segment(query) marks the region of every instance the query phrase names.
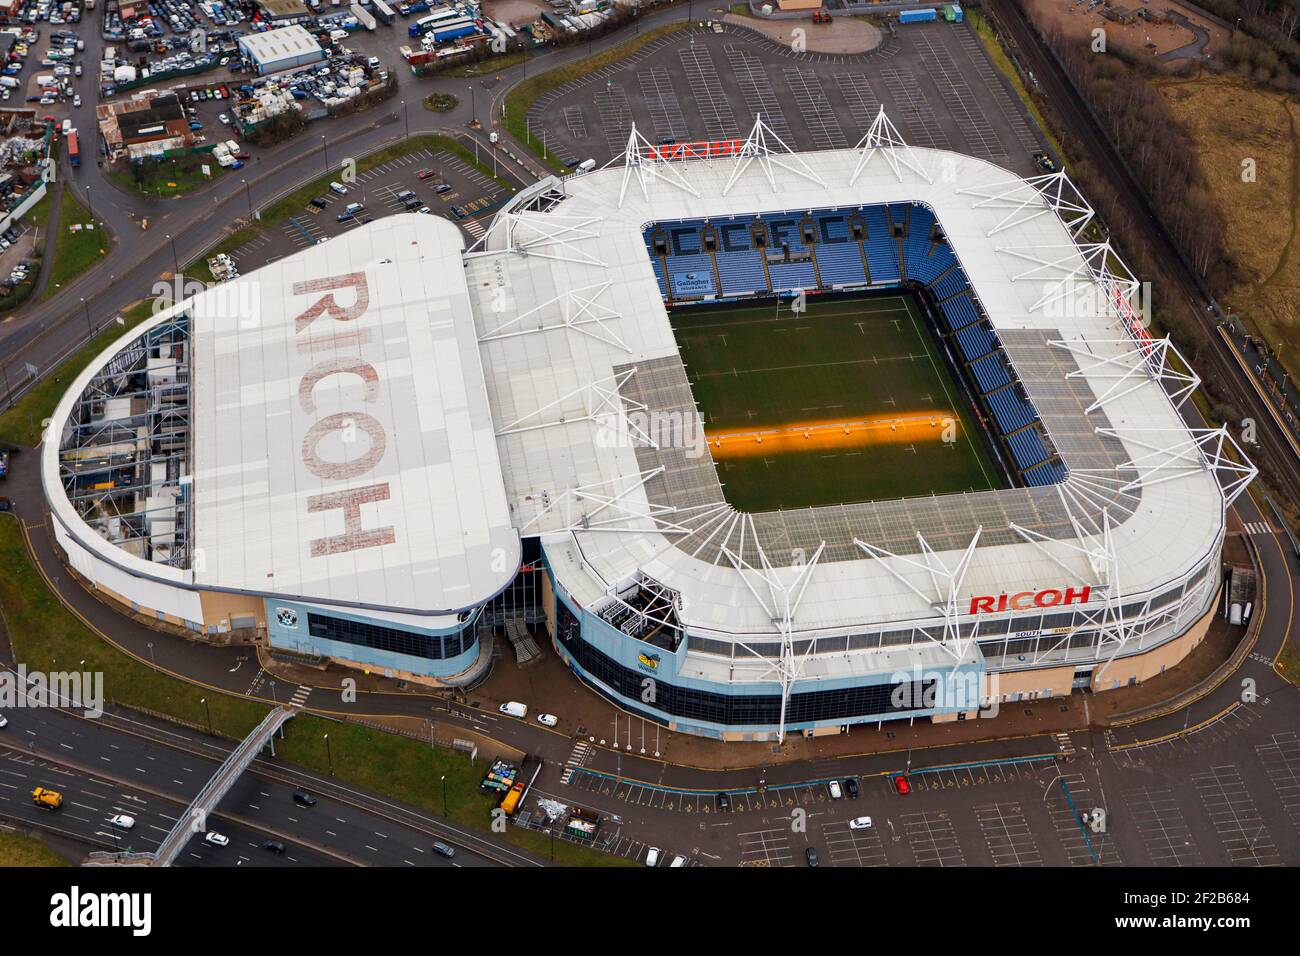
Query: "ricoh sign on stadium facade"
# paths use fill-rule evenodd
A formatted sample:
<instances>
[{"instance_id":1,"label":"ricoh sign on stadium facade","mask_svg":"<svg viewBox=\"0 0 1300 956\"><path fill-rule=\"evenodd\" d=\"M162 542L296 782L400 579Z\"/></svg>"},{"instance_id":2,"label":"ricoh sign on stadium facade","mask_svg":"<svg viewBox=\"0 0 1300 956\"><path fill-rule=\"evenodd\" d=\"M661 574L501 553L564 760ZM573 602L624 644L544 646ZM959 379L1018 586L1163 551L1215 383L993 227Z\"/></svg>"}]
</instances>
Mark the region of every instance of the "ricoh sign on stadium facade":
<instances>
[{"instance_id":1,"label":"ricoh sign on stadium facade","mask_svg":"<svg viewBox=\"0 0 1300 956\"><path fill-rule=\"evenodd\" d=\"M255 324L206 307L203 295L163 313L113 346L76 381L56 412L41 462L47 497L68 563L107 597L201 634L242 628L269 645L432 684L465 682L485 667L483 632L503 622L502 604L526 574L537 597L531 618L579 681L624 709L678 730L728 739L773 739L901 718L972 719L987 704L1122 687L1175 665L1202 637L1219 595L1226 507L1254 474L1226 434L1188 429L1178 411L1190 388L1171 378L1170 345L1135 332L1114 260L1075 238L1092 213L1061 176L1029 182L979 159L881 141L876 149L777 154L754 135L719 155L663 154L633 136L624 165L539 183L514 197L471 250L452 224L429 216L391 216L245 276L261 297ZM954 365L998 366L1000 392L1020 416L1010 438L1032 433L1038 454L998 490L748 514L729 505L711 455L648 437L636 421L696 409L667 311L724 299L763 301L889 289L915 294ZM746 273L743 252L697 245L728 228L732 237L801 235L799 254L760 252ZM1102 314L1062 314L1058 291L1082 282L1101 285ZM945 306L964 302L960 329Z\"/></svg>"}]
</instances>

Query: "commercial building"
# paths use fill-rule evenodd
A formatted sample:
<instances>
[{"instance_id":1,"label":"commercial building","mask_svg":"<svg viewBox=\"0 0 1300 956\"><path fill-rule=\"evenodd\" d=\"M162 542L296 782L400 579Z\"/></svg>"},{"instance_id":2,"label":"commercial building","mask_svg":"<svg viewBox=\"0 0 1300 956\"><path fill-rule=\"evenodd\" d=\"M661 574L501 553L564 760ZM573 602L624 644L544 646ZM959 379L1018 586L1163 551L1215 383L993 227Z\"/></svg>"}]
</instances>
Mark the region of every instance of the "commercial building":
<instances>
[{"instance_id":1,"label":"commercial building","mask_svg":"<svg viewBox=\"0 0 1300 956\"><path fill-rule=\"evenodd\" d=\"M314 36L303 26L296 24L264 32L242 35L236 41L241 53L252 62L258 73L267 74L302 66L324 59L326 54Z\"/></svg>"}]
</instances>

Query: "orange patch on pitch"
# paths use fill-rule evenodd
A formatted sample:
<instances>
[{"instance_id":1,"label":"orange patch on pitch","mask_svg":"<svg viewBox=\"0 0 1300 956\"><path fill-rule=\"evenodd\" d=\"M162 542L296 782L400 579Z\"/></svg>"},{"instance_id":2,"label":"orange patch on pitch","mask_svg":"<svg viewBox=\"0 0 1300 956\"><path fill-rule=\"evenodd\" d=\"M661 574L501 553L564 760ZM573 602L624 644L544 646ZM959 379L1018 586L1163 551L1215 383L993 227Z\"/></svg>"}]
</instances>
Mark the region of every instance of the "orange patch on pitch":
<instances>
[{"instance_id":1,"label":"orange patch on pitch","mask_svg":"<svg viewBox=\"0 0 1300 956\"><path fill-rule=\"evenodd\" d=\"M813 421L739 431L705 432L713 459L767 455L804 451L822 451L890 444L914 444L922 442L941 442L946 431L955 438L960 432L959 419L950 411L851 421Z\"/></svg>"}]
</instances>

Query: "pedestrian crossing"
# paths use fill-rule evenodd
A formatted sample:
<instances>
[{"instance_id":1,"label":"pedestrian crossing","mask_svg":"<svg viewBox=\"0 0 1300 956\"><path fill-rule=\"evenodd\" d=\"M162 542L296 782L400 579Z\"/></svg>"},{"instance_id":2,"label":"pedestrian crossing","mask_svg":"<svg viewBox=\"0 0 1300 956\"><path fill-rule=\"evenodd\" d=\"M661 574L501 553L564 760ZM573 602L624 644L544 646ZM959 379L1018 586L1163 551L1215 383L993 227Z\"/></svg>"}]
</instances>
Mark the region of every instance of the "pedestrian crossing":
<instances>
[{"instance_id":1,"label":"pedestrian crossing","mask_svg":"<svg viewBox=\"0 0 1300 956\"><path fill-rule=\"evenodd\" d=\"M307 699L310 695L313 688L308 685L300 685L290 700L290 706L297 707L304 707Z\"/></svg>"},{"instance_id":2,"label":"pedestrian crossing","mask_svg":"<svg viewBox=\"0 0 1300 956\"><path fill-rule=\"evenodd\" d=\"M1058 733L1054 735L1060 752L1064 755L1068 756L1074 754L1075 750L1072 740L1069 734L1065 733Z\"/></svg>"},{"instance_id":3,"label":"pedestrian crossing","mask_svg":"<svg viewBox=\"0 0 1300 956\"><path fill-rule=\"evenodd\" d=\"M587 741L577 741L565 765L561 778L561 784L568 784L574 771L584 765L592 752L592 746Z\"/></svg>"},{"instance_id":4,"label":"pedestrian crossing","mask_svg":"<svg viewBox=\"0 0 1300 956\"><path fill-rule=\"evenodd\" d=\"M462 224L465 230L476 240L482 237L486 231L485 228L479 221L470 219L471 220L465 220Z\"/></svg>"},{"instance_id":5,"label":"pedestrian crossing","mask_svg":"<svg viewBox=\"0 0 1300 956\"><path fill-rule=\"evenodd\" d=\"M1244 524L1244 528L1247 535L1271 535L1275 534L1268 522L1250 522Z\"/></svg>"}]
</instances>

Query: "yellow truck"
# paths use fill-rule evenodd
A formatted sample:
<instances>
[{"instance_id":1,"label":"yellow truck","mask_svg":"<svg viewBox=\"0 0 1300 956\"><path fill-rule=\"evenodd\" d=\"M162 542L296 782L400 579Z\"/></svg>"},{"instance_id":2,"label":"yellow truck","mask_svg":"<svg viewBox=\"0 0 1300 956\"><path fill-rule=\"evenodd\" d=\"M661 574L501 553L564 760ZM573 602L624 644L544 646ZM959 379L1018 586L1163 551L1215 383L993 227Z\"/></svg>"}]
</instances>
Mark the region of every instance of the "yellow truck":
<instances>
[{"instance_id":1,"label":"yellow truck","mask_svg":"<svg viewBox=\"0 0 1300 956\"><path fill-rule=\"evenodd\" d=\"M58 809L62 803L62 797L60 793L38 786L32 792L32 798L35 805L47 809Z\"/></svg>"}]
</instances>

